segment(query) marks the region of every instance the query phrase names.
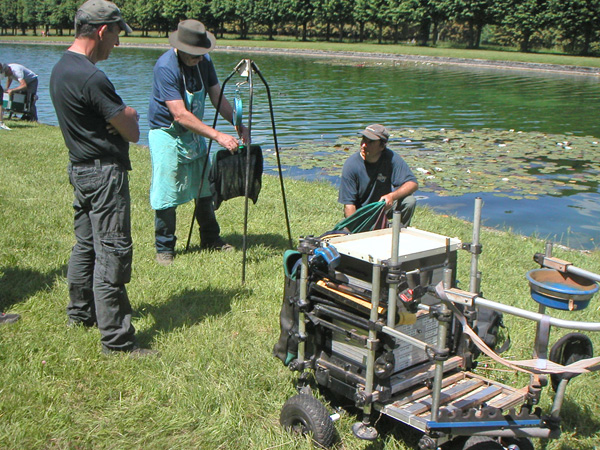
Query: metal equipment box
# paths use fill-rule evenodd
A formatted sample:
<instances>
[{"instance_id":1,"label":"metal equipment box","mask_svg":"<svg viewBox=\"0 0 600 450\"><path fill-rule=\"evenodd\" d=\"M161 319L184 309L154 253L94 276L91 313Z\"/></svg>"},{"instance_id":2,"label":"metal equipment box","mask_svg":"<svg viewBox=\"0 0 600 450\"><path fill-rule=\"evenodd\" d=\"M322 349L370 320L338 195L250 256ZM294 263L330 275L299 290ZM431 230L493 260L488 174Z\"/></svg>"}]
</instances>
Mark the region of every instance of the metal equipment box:
<instances>
[{"instance_id":1,"label":"metal equipment box","mask_svg":"<svg viewBox=\"0 0 600 450\"><path fill-rule=\"evenodd\" d=\"M457 251L461 244L460 240L413 228L403 228L400 232L398 262L402 271L409 273L407 279L409 289L422 284L433 285L442 281L444 269L451 269L453 281L456 276ZM392 228L330 238L327 244L335 246L341 257L340 263L336 270L336 277L367 292L372 290L372 269L375 264L382 266L384 277L392 259ZM433 346L437 340L438 322L427 313L422 312L417 315L415 323L395 325L395 329L407 335ZM346 339L344 332L333 333L331 347L333 354L357 365L362 369L366 367L367 349L356 342ZM394 356L394 373L408 368L429 360L429 356L423 350L405 342L399 342L391 351ZM421 301L425 304L439 303L439 299L430 294L426 294ZM341 321L335 323L343 329L351 330L352 326ZM382 282L381 297L387 298L387 285ZM353 330L360 334L367 335L366 330L361 331Z\"/></svg>"}]
</instances>

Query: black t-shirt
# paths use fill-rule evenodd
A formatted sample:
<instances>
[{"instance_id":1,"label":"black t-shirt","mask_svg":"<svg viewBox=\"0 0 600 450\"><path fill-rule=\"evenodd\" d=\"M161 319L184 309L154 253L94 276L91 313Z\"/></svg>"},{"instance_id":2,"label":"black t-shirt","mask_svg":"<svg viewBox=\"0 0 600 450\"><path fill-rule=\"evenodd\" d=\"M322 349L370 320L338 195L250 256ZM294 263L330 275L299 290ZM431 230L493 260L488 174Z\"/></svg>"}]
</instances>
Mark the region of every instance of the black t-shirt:
<instances>
[{"instance_id":1,"label":"black t-shirt","mask_svg":"<svg viewBox=\"0 0 600 450\"><path fill-rule=\"evenodd\" d=\"M129 143L119 135L110 134L106 128L108 121L120 113L126 107L107 76L100 70L84 55L67 51L53 68L50 80L50 93L64 139L69 152L70 161L74 163L91 162L95 159L113 157L127 169L131 169L129 154Z\"/></svg>"}]
</instances>

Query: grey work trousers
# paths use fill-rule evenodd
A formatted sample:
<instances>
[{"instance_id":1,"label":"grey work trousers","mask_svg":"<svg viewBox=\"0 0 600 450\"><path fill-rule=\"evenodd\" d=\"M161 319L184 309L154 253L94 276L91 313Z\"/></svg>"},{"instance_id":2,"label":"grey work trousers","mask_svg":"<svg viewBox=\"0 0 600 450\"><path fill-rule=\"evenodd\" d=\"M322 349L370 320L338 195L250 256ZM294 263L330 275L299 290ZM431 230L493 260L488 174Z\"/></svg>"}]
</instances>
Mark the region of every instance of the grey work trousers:
<instances>
[{"instance_id":1,"label":"grey work trousers","mask_svg":"<svg viewBox=\"0 0 600 450\"><path fill-rule=\"evenodd\" d=\"M127 171L120 164L110 160L96 160L92 163L70 163L68 169L70 181L74 189L74 227L76 243L72 250L67 276L69 287L70 302L67 308L67 314L72 321L92 326L96 323L101 334L101 343L105 348L113 350L130 350L135 344L135 331L131 321L132 311L125 285L131 279L132 251L129 184Z\"/></svg>"},{"instance_id":2,"label":"grey work trousers","mask_svg":"<svg viewBox=\"0 0 600 450\"><path fill-rule=\"evenodd\" d=\"M407 196L394 202L393 208L388 211L388 218L391 219L394 211L399 211L401 214L401 221L404 226L410 226L413 215L416 207L416 199L412 194Z\"/></svg>"}]
</instances>

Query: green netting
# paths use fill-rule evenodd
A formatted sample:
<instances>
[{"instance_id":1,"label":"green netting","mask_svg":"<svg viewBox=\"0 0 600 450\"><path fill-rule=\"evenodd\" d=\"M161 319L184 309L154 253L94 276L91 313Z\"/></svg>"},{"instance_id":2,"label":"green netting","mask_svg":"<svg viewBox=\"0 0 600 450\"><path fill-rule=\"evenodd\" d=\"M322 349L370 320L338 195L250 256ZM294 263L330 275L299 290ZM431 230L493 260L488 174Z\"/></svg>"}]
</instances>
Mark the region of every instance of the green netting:
<instances>
[{"instance_id":1,"label":"green netting","mask_svg":"<svg viewBox=\"0 0 600 450\"><path fill-rule=\"evenodd\" d=\"M381 201L368 204L360 208L353 214L335 225L334 230L346 230L352 233L357 233L366 231L370 231L374 229L382 228L385 218L385 201Z\"/></svg>"}]
</instances>

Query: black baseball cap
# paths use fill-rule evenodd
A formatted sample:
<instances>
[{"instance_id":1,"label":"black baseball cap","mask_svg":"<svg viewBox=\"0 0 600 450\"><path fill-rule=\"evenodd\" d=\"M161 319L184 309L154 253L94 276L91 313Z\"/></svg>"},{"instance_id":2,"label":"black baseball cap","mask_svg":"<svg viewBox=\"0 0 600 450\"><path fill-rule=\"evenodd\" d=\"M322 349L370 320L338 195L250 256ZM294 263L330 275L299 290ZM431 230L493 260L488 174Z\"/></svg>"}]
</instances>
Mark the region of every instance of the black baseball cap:
<instances>
[{"instance_id":1,"label":"black baseball cap","mask_svg":"<svg viewBox=\"0 0 600 450\"><path fill-rule=\"evenodd\" d=\"M76 25L92 24L94 25L116 23L127 33L131 33L132 29L126 24L121 15L119 8L112 2L104 0L89 0L82 4L76 14Z\"/></svg>"}]
</instances>

